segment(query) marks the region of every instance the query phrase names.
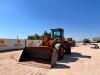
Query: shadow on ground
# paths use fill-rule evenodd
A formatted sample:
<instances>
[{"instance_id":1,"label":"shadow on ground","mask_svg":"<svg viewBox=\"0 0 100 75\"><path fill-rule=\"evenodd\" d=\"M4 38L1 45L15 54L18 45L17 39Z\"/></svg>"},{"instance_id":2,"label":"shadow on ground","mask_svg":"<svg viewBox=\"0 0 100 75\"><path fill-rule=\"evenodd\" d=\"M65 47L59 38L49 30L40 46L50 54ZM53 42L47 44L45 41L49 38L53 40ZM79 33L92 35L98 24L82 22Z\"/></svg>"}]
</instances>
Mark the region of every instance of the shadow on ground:
<instances>
[{"instance_id":1,"label":"shadow on ground","mask_svg":"<svg viewBox=\"0 0 100 75\"><path fill-rule=\"evenodd\" d=\"M69 66L62 64L58 64L58 63L51 69L70 69L70 66Z\"/></svg>"},{"instance_id":2,"label":"shadow on ground","mask_svg":"<svg viewBox=\"0 0 100 75\"><path fill-rule=\"evenodd\" d=\"M92 57L87 55L82 55L81 53L73 52L69 55L65 55L63 59L58 61L57 64L52 68L55 69L70 69L70 66L67 65L67 63L73 62L77 62L76 61L80 59L78 58L85 58L90 59ZM66 62L66 66L65 64Z\"/></svg>"},{"instance_id":3,"label":"shadow on ground","mask_svg":"<svg viewBox=\"0 0 100 75\"><path fill-rule=\"evenodd\" d=\"M91 58L91 56L85 55L80 54L82 53L72 52L70 56L69 54L67 57L74 58Z\"/></svg>"},{"instance_id":4,"label":"shadow on ground","mask_svg":"<svg viewBox=\"0 0 100 75\"><path fill-rule=\"evenodd\" d=\"M81 53L73 52L69 55L65 55L63 59L58 61L58 63L65 63L76 62L76 61L80 59L78 58L85 58L90 59L92 57L87 55L82 55Z\"/></svg>"},{"instance_id":5,"label":"shadow on ground","mask_svg":"<svg viewBox=\"0 0 100 75\"><path fill-rule=\"evenodd\" d=\"M24 49L9 49L7 50L0 50L0 53L3 53L16 51L22 51Z\"/></svg>"}]
</instances>

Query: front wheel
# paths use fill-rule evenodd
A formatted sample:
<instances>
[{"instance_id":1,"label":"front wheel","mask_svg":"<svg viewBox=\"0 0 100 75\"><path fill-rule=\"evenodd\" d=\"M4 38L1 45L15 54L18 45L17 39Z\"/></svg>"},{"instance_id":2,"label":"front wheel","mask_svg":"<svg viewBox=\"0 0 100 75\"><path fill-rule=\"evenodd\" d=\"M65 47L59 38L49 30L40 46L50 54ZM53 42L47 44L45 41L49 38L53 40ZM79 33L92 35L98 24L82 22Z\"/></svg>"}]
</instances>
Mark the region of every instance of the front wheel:
<instances>
[{"instance_id":1,"label":"front wheel","mask_svg":"<svg viewBox=\"0 0 100 75\"><path fill-rule=\"evenodd\" d=\"M63 59L64 55L64 47L61 46L59 49L59 53L58 57L59 61L61 59Z\"/></svg>"}]
</instances>

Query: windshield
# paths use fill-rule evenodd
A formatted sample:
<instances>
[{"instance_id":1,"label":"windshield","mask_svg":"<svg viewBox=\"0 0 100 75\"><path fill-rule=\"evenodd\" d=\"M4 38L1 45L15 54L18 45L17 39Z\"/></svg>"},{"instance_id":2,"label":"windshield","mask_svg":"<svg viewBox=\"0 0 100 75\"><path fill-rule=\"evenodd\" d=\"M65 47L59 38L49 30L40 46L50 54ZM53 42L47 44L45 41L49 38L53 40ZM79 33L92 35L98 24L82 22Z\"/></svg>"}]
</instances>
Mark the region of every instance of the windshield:
<instances>
[{"instance_id":1,"label":"windshield","mask_svg":"<svg viewBox=\"0 0 100 75\"><path fill-rule=\"evenodd\" d=\"M60 36L60 32L54 32L54 37L59 37Z\"/></svg>"}]
</instances>

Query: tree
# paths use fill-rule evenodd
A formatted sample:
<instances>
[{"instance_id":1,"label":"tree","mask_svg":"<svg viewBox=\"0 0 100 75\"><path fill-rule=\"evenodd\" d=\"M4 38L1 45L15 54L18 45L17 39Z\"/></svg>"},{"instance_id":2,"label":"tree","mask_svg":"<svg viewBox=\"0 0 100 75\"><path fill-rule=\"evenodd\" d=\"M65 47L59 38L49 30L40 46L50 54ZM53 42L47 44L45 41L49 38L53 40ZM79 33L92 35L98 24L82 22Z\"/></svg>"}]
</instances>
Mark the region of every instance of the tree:
<instances>
[{"instance_id":1,"label":"tree","mask_svg":"<svg viewBox=\"0 0 100 75\"><path fill-rule=\"evenodd\" d=\"M39 39L39 35L37 34L34 35L35 39L35 40Z\"/></svg>"},{"instance_id":2,"label":"tree","mask_svg":"<svg viewBox=\"0 0 100 75\"><path fill-rule=\"evenodd\" d=\"M35 40L40 40L41 39L41 35L35 34L34 37L35 35Z\"/></svg>"},{"instance_id":3,"label":"tree","mask_svg":"<svg viewBox=\"0 0 100 75\"><path fill-rule=\"evenodd\" d=\"M41 35L37 34L31 35L29 35L27 39L34 40L41 40L43 38L41 37L44 35L49 36L49 39L51 37L51 33L46 32L48 31L43 31L45 32Z\"/></svg>"},{"instance_id":4,"label":"tree","mask_svg":"<svg viewBox=\"0 0 100 75\"><path fill-rule=\"evenodd\" d=\"M51 33L46 31L44 31L43 35L45 35L49 37L50 39L51 37Z\"/></svg>"},{"instance_id":5,"label":"tree","mask_svg":"<svg viewBox=\"0 0 100 75\"><path fill-rule=\"evenodd\" d=\"M32 40L36 39L35 38L35 36L33 35L29 35L27 39Z\"/></svg>"},{"instance_id":6,"label":"tree","mask_svg":"<svg viewBox=\"0 0 100 75\"><path fill-rule=\"evenodd\" d=\"M33 34L35 35L29 35L27 39L32 40L41 40L42 38L42 36L37 34Z\"/></svg>"}]
</instances>

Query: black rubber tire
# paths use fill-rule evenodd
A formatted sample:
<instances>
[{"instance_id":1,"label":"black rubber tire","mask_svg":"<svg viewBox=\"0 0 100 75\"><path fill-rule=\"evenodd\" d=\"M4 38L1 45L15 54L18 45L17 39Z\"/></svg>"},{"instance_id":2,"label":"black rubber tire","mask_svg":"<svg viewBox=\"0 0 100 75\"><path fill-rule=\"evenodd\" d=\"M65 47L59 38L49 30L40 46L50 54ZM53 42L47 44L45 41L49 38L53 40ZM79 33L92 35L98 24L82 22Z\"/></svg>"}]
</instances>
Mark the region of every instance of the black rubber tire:
<instances>
[{"instance_id":1,"label":"black rubber tire","mask_svg":"<svg viewBox=\"0 0 100 75\"><path fill-rule=\"evenodd\" d=\"M69 47L68 46L65 50L65 54L68 55L72 54L71 53L71 48Z\"/></svg>"},{"instance_id":2,"label":"black rubber tire","mask_svg":"<svg viewBox=\"0 0 100 75\"><path fill-rule=\"evenodd\" d=\"M61 48L65 49L61 46L59 50L58 56L58 60L59 60L63 59L64 55L64 49L63 52L62 54L61 51L62 53Z\"/></svg>"}]
</instances>

